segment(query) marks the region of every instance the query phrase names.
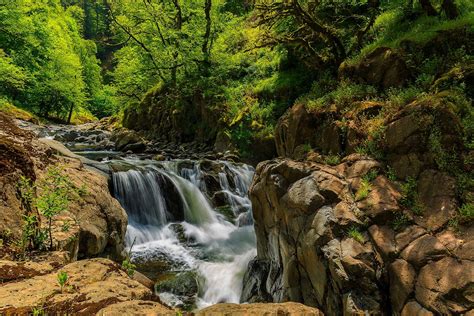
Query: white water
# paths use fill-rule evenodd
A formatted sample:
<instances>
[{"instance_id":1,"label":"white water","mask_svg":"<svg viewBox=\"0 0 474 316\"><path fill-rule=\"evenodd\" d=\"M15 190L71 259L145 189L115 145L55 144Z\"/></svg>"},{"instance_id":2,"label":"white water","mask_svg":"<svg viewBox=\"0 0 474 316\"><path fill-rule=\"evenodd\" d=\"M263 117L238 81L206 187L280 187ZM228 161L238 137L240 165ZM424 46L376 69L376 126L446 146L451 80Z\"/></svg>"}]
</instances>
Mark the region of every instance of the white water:
<instances>
[{"instance_id":1,"label":"white water","mask_svg":"<svg viewBox=\"0 0 474 316\"><path fill-rule=\"evenodd\" d=\"M186 162L191 168L179 168L180 161L163 162L141 161L128 161L135 169L113 173L114 194L129 214L129 223L126 237L128 246L134 245L132 249L133 257L143 262L165 258L173 263L178 271L189 270L196 271L199 276L199 292L196 302L198 308L221 302L239 303L243 276L250 260L256 255L254 230L250 219L251 205L247 192L254 172L251 167L244 165L236 165L226 162L220 162L221 169L218 175L220 188L225 194L227 202L237 219L232 223L213 209L207 197L209 193L204 180L205 173L198 163ZM180 304L180 299L169 293L160 293L161 299L170 304ZM180 223L184 235L189 242L181 242L177 232L171 226ZM169 201L174 203L173 210L170 209Z\"/></svg>"}]
</instances>

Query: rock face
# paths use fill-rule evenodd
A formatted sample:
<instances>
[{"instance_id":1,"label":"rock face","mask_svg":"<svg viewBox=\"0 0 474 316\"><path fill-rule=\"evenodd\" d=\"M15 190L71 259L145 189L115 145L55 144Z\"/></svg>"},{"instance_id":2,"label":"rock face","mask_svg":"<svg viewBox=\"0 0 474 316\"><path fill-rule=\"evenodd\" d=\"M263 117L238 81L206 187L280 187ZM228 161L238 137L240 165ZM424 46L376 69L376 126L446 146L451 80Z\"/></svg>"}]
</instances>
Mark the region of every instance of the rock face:
<instances>
[{"instance_id":1,"label":"rock face","mask_svg":"<svg viewBox=\"0 0 474 316\"><path fill-rule=\"evenodd\" d=\"M58 283L56 272L40 276L36 276L26 280L7 284L0 287L0 314L28 314L35 308L50 314L78 314L89 315L94 314L106 306L121 302L135 300L149 300L155 298L152 292L141 284L129 278L116 263L106 259L89 259L91 260L78 261L65 266L59 270L68 274L68 280L62 289ZM155 302L156 311L171 311Z\"/></svg>"},{"instance_id":2,"label":"rock face","mask_svg":"<svg viewBox=\"0 0 474 316\"><path fill-rule=\"evenodd\" d=\"M71 157L59 156L61 150L38 140L33 133L19 129L10 118L0 113L0 197L2 201L0 205L0 236L8 239L17 240L21 237L23 224L23 215L27 213L25 207L21 201L17 185L21 175L33 181L44 178L50 166L59 166L63 173L68 176L74 185L78 188L84 186L86 192L81 198L71 201L68 212L61 213L60 217L55 218L53 229L56 248L69 250L71 259L78 257L94 257L98 255L109 255L113 258L121 259L127 222L127 216L125 211L115 199L111 197L108 187L107 178L101 174L85 168L81 160ZM66 220L69 224L70 230L62 229Z\"/></svg>"},{"instance_id":3,"label":"rock face","mask_svg":"<svg viewBox=\"0 0 474 316\"><path fill-rule=\"evenodd\" d=\"M401 195L396 185L381 174L371 181L368 194L356 200L362 177L381 167L376 161L359 155L352 155L345 158L340 165L333 167L311 162L297 162L286 159L263 162L259 165L250 191L257 238L257 258L251 262L245 277L242 301L249 302L271 301L275 302L294 301L319 308L328 315L379 314L410 314L415 311L439 314L464 313L473 309L472 291L474 287L474 271L471 260L456 259L453 254L462 250L462 245L472 243L472 227L463 227L455 234L446 226L438 225L439 230L431 231L430 218L438 216L435 212L417 216L400 204ZM444 195L443 190L434 185L430 196ZM442 175L438 175L434 183L442 179Z\"/></svg>"}]
</instances>

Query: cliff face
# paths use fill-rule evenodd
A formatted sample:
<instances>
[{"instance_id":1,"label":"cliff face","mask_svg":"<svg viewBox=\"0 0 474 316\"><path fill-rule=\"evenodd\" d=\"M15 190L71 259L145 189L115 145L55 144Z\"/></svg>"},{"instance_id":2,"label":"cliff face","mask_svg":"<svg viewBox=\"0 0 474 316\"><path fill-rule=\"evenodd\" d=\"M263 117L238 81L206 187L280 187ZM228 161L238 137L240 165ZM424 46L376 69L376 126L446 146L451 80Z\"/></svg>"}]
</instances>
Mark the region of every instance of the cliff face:
<instances>
[{"instance_id":1,"label":"cliff face","mask_svg":"<svg viewBox=\"0 0 474 316\"><path fill-rule=\"evenodd\" d=\"M419 184L420 188L429 187L429 196L422 195L421 200L431 203L429 213L423 216L417 216L400 205L401 195L397 186L381 174L372 181L370 193L364 198L357 199L357 193L361 188L361 179L373 170L380 169L380 164L373 160L355 155L347 157L339 166L331 167L316 163L287 160L275 160L260 164L251 191L258 246L258 256L250 265L244 283L243 301L294 301L318 307L330 315L345 313L349 314L361 312L412 315L415 310L445 314L465 312L474 307L469 294L474 285L474 265L472 248L474 244L472 225L454 230L445 226L433 230L430 213L438 214L450 208L455 203L451 186L446 175L433 170L425 171Z\"/></svg>"},{"instance_id":2,"label":"cliff face","mask_svg":"<svg viewBox=\"0 0 474 316\"><path fill-rule=\"evenodd\" d=\"M370 126L371 120L377 120L381 105L363 104L351 113L314 113L297 104L279 122L276 142L279 154L287 158L263 162L259 165L250 191L253 207L258 253L251 263L245 277L242 301L254 302L265 301L294 301L317 307L329 315L366 313L375 314L429 315L466 313L473 310L472 291L474 287L474 231L471 218L462 217L459 209L466 201L466 196L472 196L473 188L460 180L472 170L462 143L463 129L452 105L445 103L441 97L414 102L398 112L388 115L381 120L380 136L375 140L363 126ZM378 161L364 154L354 153L357 147L366 144L368 138L372 146L383 153ZM340 161L331 161L332 167L325 156L319 153L347 156ZM361 125L361 114L373 112ZM338 125L344 116L346 125L344 129ZM317 150L300 150L304 146Z\"/></svg>"}]
</instances>

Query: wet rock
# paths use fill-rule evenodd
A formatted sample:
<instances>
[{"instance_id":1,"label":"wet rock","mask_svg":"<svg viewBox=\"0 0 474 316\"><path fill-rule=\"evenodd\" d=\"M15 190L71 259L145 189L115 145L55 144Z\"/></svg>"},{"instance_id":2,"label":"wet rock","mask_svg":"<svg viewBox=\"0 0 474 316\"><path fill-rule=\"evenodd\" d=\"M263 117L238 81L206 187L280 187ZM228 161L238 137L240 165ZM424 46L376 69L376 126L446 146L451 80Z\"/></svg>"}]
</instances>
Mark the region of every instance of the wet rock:
<instances>
[{"instance_id":1,"label":"wet rock","mask_svg":"<svg viewBox=\"0 0 474 316\"><path fill-rule=\"evenodd\" d=\"M177 296L184 304L176 306L188 310L193 309L196 301L196 296L198 292L198 284L197 275L191 271L181 272L171 276L166 280L158 282L155 286L155 291L158 293L170 293Z\"/></svg>"}]
</instances>

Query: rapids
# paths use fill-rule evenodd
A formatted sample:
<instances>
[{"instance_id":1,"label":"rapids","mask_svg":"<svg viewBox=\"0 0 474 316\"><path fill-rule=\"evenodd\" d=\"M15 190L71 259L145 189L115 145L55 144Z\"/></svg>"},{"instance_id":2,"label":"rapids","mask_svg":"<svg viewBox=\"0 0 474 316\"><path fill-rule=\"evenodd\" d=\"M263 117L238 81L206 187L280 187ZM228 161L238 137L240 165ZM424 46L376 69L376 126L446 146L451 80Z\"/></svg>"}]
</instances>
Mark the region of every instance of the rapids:
<instances>
[{"instance_id":1,"label":"rapids","mask_svg":"<svg viewBox=\"0 0 474 316\"><path fill-rule=\"evenodd\" d=\"M255 238L251 214L251 204L247 194L254 172L252 167L242 164L235 164L223 161L215 162L206 161L204 168L202 162L186 160L159 162L148 160L125 159L124 161L114 161L110 163L113 170L112 177L113 194L128 213L129 221L126 237L127 247L131 248L132 259L142 266L160 267L156 269L148 267L144 273L156 278L160 273L180 273L184 271L193 271L196 275L198 290L192 299L197 309L221 302L238 303L241 295L243 275L250 260L256 255ZM162 300L171 305L182 306L183 300L190 299L175 293L163 292L159 294ZM224 201L219 202L225 206L215 207L215 196L224 196ZM219 211L227 208L227 212Z\"/></svg>"}]
</instances>

